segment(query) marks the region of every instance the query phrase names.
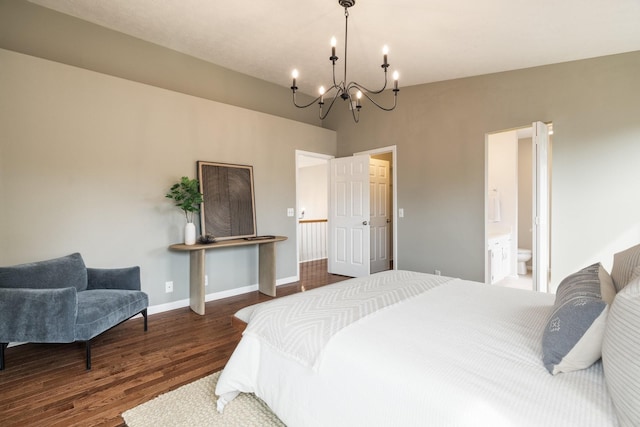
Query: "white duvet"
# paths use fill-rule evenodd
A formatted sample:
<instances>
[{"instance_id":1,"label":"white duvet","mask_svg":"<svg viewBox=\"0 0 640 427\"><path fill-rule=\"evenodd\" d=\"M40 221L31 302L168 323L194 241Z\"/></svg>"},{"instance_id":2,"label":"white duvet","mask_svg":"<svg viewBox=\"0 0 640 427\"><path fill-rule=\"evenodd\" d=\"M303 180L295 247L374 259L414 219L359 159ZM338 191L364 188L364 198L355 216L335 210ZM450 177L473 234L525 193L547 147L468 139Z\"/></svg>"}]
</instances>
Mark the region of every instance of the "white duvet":
<instances>
[{"instance_id":1,"label":"white duvet","mask_svg":"<svg viewBox=\"0 0 640 427\"><path fill-rule=\"evenodd\" d=\"M554 299L553 295L508 289L455 279L430 286L422 292L385 306L380 310L366 314L337 329L320 348L311 365L292 356L286 347L281 348L259 334L246 331L220 378L216 390L220 410L239 392L255 392L289 427L304 426L536 426L618 426L614 410L607 392L600 361L587 370L551 376L542 365L541 343L542 329ZM386 272L380 274L401 277L407 272ZM249 324L260 315L260 307L252 314ZM425 274L425 281L437 277Z\"/></svg>"}]
</instances>

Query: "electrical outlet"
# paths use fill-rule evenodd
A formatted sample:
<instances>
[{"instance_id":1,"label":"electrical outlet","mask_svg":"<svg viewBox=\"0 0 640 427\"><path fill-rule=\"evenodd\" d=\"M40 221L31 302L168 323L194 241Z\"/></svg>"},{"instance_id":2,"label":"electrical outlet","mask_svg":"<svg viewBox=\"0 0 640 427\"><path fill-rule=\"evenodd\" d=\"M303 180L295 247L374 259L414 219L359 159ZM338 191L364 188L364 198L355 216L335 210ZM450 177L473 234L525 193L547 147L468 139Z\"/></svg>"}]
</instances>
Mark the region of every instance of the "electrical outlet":
<instances>
[{"instance_id":1,"label":"electrical outlet","mask_svg":"<svg viewBox=\"0 0 640 427\"><path fill-rule=\"evenodd\" d=\"M205 287L208 286L209 282L208 281L208 275L205 275L205 281L204 279L205 283Z\"/></svg>"},{"instance_id":2,"label":"electrical outlet","mask_svg":"<svg viewBox=\"0 0 640 427\"><path fill-rule=\"evenodd\" d=\"M436 269L435 272L434 270L435 275L439 276L441 275L441 271Z\"/></svg>"},{"instance_id":3,"label":"electrical outlet","mask_svg":"<svg viewBox=\"0 0 640 427\"><path fill-rule=\"evenodd\" d=\"M168 281L166 282L165 283L165 291L166 293L170 293L173 292L173 281Z\"/></svg>"}]
</instances>

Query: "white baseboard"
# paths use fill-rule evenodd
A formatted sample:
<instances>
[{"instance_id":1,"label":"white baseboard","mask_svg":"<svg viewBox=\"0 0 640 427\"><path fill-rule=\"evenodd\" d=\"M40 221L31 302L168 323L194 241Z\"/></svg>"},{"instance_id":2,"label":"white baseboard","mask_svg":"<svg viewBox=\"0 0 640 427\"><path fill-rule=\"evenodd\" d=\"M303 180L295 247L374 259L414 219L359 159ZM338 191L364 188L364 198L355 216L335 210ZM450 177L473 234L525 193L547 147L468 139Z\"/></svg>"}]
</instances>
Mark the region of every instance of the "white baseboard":
<instances>
[{"instance_id":1,"label":"white baseboard","mask_svg":"<svg viewBox=\"0 0 640 427\"><path fill-rule=\"evenodd\" d=\"M11 342L13 343L8 343L8 344L7 348L20 345L27 344L27 342Z\"/></svg>"},{"instance_id":2,"label":"white baseboard","mask_svg":"<svg viewBox=\"0 0 640 427\"><path fill-rule=\"evenodd\" d=\"M258 289L258 284L257 284L211 293L205 295L205 302L213 301L239 295L259 290ZM175 301L168 303L156 305L148 307L147 311L149 315L160 313L189 306L189 299L182 299L184 300ZM298 281L295 275L287 278L276 279L276 286L292 283Z\"/></svg>"},{"instance_id":3,"label":"white baseboard","mask_svg":"<svg viewBox=\"0 0 640 427\"><path fill-rule=\"evenodd\" d=\"M234 296L246 293L253 292L258 290L258 284L238 288L206 294L205 299L206 302L217 300ZM189 299L182 299L184 300L175 301L168 303L151 306L148 307L147 312L150 315L185 307L189 307ZM295 282L299 280L295 275L290 277L276 280L276 286L284 285ZM7 346L10 347L25 344L24 342L12 342ZM141 317L140 314L133 317Z\"/></svg>"}]
</instances>

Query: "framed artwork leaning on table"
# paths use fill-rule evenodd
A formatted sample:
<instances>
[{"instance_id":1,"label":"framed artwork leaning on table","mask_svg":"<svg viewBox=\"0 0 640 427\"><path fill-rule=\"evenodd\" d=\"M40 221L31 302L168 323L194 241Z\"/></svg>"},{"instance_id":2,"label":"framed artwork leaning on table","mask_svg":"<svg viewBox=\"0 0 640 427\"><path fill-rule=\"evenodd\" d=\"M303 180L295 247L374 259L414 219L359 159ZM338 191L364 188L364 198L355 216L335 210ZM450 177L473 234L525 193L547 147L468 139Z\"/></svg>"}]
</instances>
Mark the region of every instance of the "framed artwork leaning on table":
<instances>
[{"instance_id":1,"label":"framed artwork leaning on table","mask_svg":"<svg viewBox=\"0 0 640 427\"><path fill-rule=\"evenodd\" d=\"M198 161L197 165L200 190L203 195L203 204L201 210L201 221L202 235L212 235L218 240L236 239L256 236L255 201L253 177L253 167L249 165L240 165L202 161Z\"/></svg>"}]
</instances>

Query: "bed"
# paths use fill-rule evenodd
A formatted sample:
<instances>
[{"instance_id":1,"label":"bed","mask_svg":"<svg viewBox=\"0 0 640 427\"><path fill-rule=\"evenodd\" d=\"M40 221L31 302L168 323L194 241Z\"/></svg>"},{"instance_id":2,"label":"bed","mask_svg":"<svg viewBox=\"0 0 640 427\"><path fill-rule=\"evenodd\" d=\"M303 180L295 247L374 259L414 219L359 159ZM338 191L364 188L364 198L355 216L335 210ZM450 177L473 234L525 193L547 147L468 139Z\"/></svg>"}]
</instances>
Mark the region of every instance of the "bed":
<instances>
[{"instance_id":1,"label":"bed","mask_svg":"<svg viewBox=\"0 0 640 427\"><path fill-rule=\"evenodd\" d=\"M216 388L218 410L222 411L239 392L254 392L289 426L415 426L598 426L637 425L637 395L628 397L629 387L637 387L637 365L621 367L624 375L612 367L611 372L621 377L622 389L607 384L600 355L588 365L552 375L543 348L551 315L562 313L555 295L498 287L464 280L407 271L387 271L364 278L352 279L244 309L236 315L248 323L241 340L221 375ZM640 292L640 277L635 279L630 298L635 304ZM611 316L608 301L596 317ZM594 265L589 272L591 279L603 269ZM623 341L629 341L628 330L623 328ZM613 402L621 395L625 403Z\"/></svg>"}]
</instances>

